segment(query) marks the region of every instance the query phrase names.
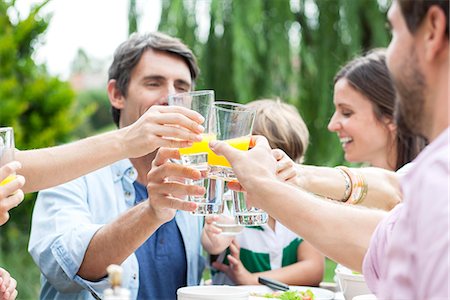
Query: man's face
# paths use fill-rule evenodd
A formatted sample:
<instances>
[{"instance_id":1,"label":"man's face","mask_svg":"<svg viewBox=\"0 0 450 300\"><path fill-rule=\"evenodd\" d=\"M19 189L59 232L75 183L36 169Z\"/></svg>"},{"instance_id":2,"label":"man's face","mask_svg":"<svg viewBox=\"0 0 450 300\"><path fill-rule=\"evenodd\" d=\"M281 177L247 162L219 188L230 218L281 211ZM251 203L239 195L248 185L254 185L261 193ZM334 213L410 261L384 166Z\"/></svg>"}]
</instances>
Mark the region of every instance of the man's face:
<instances>
[{"instance_id":1,"label":"man's face","mask_svg":"<svg viewBox=\"0 0 450 300\"><path fill-rule=\"evenodd\" d=\"M121 109L120 123L120 127L124 127L133 123L149 108L154 105L167 105L167 99L169 94L185 92L191 90L192 83L189 69L187 64L181 57L160 51L155 51L150 49L144 52L138 63L131 73L127 95L124 99L123 103L123 107L116 107Z\"/></svg>"},{"instance_id":2,"label":"man's face","mask_svg":"<svg viewBox=\"0 0 450 300\"><path fill-rule=\"evenodd\" d=\"M395 84L397 95L396 110L397 118L402 118L405 125L416 134L425 134L426 126L425 120L430 120L429 113L425 106L425 96L426 84L424 75L420 68L420 64L416 41L414 37L408 29L404 18L396 1L394 1L388 13L388 19L392 28L392 38L387 51L387 64Z\"/></svg>"}]
</instances>

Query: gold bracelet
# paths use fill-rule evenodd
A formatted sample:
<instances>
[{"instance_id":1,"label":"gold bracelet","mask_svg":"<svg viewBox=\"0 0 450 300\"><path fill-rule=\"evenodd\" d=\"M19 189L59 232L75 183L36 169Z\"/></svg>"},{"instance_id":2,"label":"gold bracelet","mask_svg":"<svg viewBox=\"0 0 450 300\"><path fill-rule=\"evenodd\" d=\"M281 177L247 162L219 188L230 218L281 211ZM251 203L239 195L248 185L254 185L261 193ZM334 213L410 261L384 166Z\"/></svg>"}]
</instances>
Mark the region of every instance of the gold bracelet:
<instances>
[{"instance_id":1,"label":"gold bracelet","mask_svg":"<svg viewBox=\"0 0 450 300\"><path fill-rule=\"evenodd\" d=\"M348 201L352 204L357 205L355 204L360 204L364 199L366 196L368 192L368 185L366 181L364 176L359 172L355 172L355 177L357 178L357 182L353 184L352 193Z\"/></svg>"}]
</instances>

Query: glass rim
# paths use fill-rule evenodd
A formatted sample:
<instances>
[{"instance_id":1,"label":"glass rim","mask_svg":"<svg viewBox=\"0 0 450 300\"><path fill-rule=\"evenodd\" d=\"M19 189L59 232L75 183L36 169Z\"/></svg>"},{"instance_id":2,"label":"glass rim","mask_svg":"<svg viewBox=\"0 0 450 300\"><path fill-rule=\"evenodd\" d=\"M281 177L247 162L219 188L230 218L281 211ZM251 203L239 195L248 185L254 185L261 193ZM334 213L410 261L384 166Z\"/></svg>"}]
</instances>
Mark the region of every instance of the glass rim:
<instances>
[{"instance_id":1,"label":"glass rim","mask_svg":"<svg viewBox=\"0 0 450 300\"><path fill-rule=\"evenodd\" d=\"M168 96L169 99L173 98L182 97L189 95L191 96L206 95L210 95L214 96L214 90L195 90L191 91L180 93L173 94Z\"/></svg>"},{"instance_id":2,"label":"glass rim","mask_svg":"<svg viewBox=\"0 0 450 300\"><path fill-rule=\"evenodd\" d=\"M5 131L5 132L10 130L13 131L13 127L0 127L0 130L1 132Z\"/></svg>"},{"instance_id":3,"label":"glass rim","mask_svg":"<svg viewBox=\"0 0 450 300\"><path fill-rule=\"evenodd\" d=\"M250 113L258 111L256 107L249 107L244 104L228 101L215 101L213 104L213 109L218 109L224 111L233 112L237 111L232 109L220 106L219 106L216 104L223 105L221 104L227 105L244 108L246 110L242 110L236 112L239 112L245 112Z\"/></svg>"}]
</instances>

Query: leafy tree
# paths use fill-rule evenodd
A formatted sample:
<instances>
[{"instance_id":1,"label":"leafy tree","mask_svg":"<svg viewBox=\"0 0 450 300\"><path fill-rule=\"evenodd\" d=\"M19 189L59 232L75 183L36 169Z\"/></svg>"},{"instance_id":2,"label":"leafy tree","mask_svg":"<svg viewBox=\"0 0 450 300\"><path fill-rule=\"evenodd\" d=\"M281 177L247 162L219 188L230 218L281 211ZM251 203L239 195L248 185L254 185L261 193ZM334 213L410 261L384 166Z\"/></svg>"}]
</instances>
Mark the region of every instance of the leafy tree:
<instances>
[{"instance_id":1,"label":"leafy tree","mask_svg":"<svg viewBox=\"0 0 450 300\"><path fill-rule=\"evenodd\" d=\"M136 0L129 0L128 20L128 31L129 35L133 33L138 31L138 27L139 15L136 4Z\"/></svg>"},{"instance_id":2,"label":"leafy tree","mask_svg":"<svg viewBox=\"0 0 450 300\"><path fill-rule=\"evenodd\" d=\"M15 1L0 0L0 126L14 126L16 146L20 149L29 149L54 145L69 140L71 131L85 119L85 112L74 114L74 100L75 95L68 83L49 75L45 67L34 62L32 56L35 49L39 44L39 39L48 27L49 17L41 17L37 14L47 4L48 0L32 7L29 15L21 19L15 5ZM39 286L39 273L26 252L30 226L30 218L35 195L28 195L22 204L11 212L11 220L0 228L0 265L8 269L19 282L18 289L22 299L36 299Z\"/></svg>"},{"instance_id":3,"label":"leafy tree","mask_svg":"<svg viewBox=\"0 0 450 300\"><path fill-rule=\"evenodd\" d=\"M202 73L198 88L207 88L216 90L216 99L227 99L245 103L257 98L278 96L288 102L295 104L304 118L310 130L311 144L307 154L307 163L322 165L335 165L343 162L342 151L337 138L326 130L326 126L334 110L332 100L333 78L339 67L354 56L374 47L382 47L387 45L389 36L385 25L386 1L368 0L245 0L211 0L206 2L202 0L164 0L161 21L159 30L178 37L191 46L198 57ZM202 15L202 10L198 7L209 4L209 16ZM206 36L202 36L202 26L209 28ZM208 24L200 24L206 18Z\"/></svg>"}]
</instances>

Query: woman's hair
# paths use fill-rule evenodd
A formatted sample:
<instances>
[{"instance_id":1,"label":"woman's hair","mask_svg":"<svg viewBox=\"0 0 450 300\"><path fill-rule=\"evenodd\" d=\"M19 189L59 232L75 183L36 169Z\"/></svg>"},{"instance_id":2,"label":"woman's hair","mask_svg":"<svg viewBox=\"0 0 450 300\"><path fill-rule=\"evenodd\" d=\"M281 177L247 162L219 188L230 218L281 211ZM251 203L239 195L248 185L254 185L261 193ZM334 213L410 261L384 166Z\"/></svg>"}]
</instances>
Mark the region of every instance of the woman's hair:
<instances>
[{"instance_id":1,"label":"woman's hair","mask_svg":"<svg viewBox=\"0 0 450 300\"><path fill-rule=\"evenodd\" d=\"M295 162L302 162L303 158L308 146L309 138L309 133L304 121L296 108L292 105L283 102L279 99L274 100L270 99L254 100L246 105L257 108L257 112L253 129L253 134L258 135L262 135L267 138L272 149L278 148L282 150Z\"/></svg>"},{"instance_id":2,"label":"woman's hair","mask_svg":"<svg viewBox=\"0 0 450 300\"><path fill-rule=\"evenodd\" d=\"M339 70L334 79L334 85L341 79L346 79L351 86L366 97L372 104L374 113L377 119L381 122L384 117L394 121L394 113L396 94L390 74L386 64L386 54L385 49L376 49L363 56L355 58ZM426 145L426 140L422 137L415 135L408 129L404 126L397 126L396 140L397 154L395 169L399 169L405 164L413 160Z\"/></svg>"}]
</instances>

